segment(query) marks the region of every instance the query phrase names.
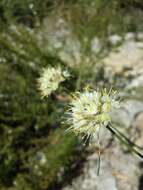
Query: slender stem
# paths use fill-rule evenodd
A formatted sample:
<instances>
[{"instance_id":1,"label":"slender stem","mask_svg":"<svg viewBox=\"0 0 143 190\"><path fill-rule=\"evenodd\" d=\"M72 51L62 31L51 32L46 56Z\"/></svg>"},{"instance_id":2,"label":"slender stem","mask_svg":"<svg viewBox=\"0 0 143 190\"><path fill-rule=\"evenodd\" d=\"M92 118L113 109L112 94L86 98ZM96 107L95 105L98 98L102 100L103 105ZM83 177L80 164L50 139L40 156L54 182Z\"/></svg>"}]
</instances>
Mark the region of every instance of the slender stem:
<instances>
[{"instance_id":1,"label":"slender stem","mask_svg":"<svg viewBox=\"0 0 143 190\"><path fill-rule=\"evenodd\" d=\"M121 131L120 133L114 128L108 125L107 128L107 130L108 128L110 132L117 137L117 139L121 141L123 144L124 142L124 146L125 144L128 148L130 150L140 157L143 158L143 154L141 154L138 150L134 149L137 148L137 144L135 147L135 144L130 141L129 142L127 138L124 138L124 134L123 137Z\"/></svg>"},{"instance_id":2,"label":"slender stem","mask_svg":"<svg viewBox=\"0 0 143 190\"><path fill-rule=\"evenodd\" d=\"M124 137L124 140L129 141L127 142L131 145L129 146L133 146L141 150L143 150L142 147L141 147L134 143L122 133L115 127L114 128L111 124L111 127L118 133L120 133L118 134L122 136L123 139Z\"/></svg>"},{"instance_id":3,"label":"slender stem","mask_svg":"<svg viewBox=\"0 0 143 190\"><path fill-rule=\"evenodd\" d=\"M97 172L97 176L99 176L101 163L101 149L100 136L100 127L99 130L97 134L98 142L98 165Z\"/></svg>"}]
</instances>

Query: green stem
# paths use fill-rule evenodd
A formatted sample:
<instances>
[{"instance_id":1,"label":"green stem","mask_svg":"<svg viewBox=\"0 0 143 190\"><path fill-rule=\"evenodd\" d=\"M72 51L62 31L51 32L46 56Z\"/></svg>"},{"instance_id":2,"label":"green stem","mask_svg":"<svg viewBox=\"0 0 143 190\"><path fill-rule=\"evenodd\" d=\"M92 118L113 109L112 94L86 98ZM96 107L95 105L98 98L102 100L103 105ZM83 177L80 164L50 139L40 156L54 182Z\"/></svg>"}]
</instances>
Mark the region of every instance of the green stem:
<instances>
[{"instance_id":1,"label":"green stem","mask_svg":"<svg viewBox=\"0 0 143 190\"><path fill-rule=\"evenodd\" d=\"M129 150L130 150L140 157L143 158L143 154L142 154L135 148L138 148L138 146L132 142L127 138L120 132L116 129L108 125L107 128L113 135L115 135L116 138L125 145L127 146Z\"/></svg>"},{"instance_id":2,"label":"green stem","mask_svg":"<svg viewBox=\"0 0 143 190\"><path fill-rule=\"evenodd\" d=\"M130 145L130 146L135 147L138 149L140 149L142 151L143 150L142 147L141 147L134 143L122 133L115 127L114 127L111 125L114 130L121 136L123 136L121 137L125 139L124 140L128 142Z\"/></svg>"}]
</instances>

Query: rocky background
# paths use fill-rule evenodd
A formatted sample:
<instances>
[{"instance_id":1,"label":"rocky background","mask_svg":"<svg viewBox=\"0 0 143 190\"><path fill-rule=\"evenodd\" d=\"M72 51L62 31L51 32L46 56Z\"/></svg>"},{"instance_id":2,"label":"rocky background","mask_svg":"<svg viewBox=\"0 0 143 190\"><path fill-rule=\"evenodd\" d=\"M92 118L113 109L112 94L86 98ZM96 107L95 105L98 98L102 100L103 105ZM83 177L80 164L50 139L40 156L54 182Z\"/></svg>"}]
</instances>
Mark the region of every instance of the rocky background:
<instances>
[{"instance_id":1,"label":"rocky background","mask_svg":"<svg viewBox=\"0 0 143 190\"><path fill-rule=\"evenodd\" d=\"M112 117L114 121L121 125L121 131L132 140L137 144L142 147L143 145L143 95L141 91L143 90L143 65L142 34L139 34L140 41L135 41L135 33L126 33L125 40L122 45L117 48L116 50L111 52L103 61L105 65L105 72L108 78L111 80L118 74L121 81L118 85L121 86L121 89L124 88L123 96L130 96L130 98L125 100L122 104L121 108L117 112L112 113ZM142 164L142 160L129 152L117 141L112 141L110 134L105 134L105 131L101 137L102 147L102 154L100 175L97 177L98 154L95 149L94 144L88 150L94 152L88 156L81 175L72 181L71 184L64 188L64 190L78 190L76 189L85 190L106 190L139 190L143 189L143 184L142 177L143 173ZM111 36L110 39L112 44L118 43L121 37L116 35L117 36ZM129 89L132 94L128 95ZM137 89L141 90L140 92L136 91Z\"/></svg>"},{"instance_id":2,"label":"rocky background","mask_svg":"<svg viewBox=\"0 0 143 190\"><path fill-rule=\"evenodd\" d=\"M96 0L87 1L81 0L73 1L75 0L47 0L43 1L39 0L15 0L11 1L7 0L0 0L0 7L0 116L0 190L7 190L106 190L139 190L143 189L143 160L130 152L124 145L117 140L107 131L103 129L101 135L101 164L100 175L97 177L98 157L98 152L95 141L88 147L84 147L82 141L72 134L65 134L65 128L61 124L61 118L68 102L68 95L77 90L82 90L88 83L92 88L100 87L104 87L117 89L122 103L121 108L112 114L112 119L120 131L131 140L141 147L143 147L143 5L142 0L112 0L108 1ZM55 66L59 64L70 70L72 76L67 84L63 84L61 88L47 100L42 100L39 92L37 88L37 79L42 68L48 66ZM62 88L67 90L64 94Z\"/></svg>"}]
</instances>

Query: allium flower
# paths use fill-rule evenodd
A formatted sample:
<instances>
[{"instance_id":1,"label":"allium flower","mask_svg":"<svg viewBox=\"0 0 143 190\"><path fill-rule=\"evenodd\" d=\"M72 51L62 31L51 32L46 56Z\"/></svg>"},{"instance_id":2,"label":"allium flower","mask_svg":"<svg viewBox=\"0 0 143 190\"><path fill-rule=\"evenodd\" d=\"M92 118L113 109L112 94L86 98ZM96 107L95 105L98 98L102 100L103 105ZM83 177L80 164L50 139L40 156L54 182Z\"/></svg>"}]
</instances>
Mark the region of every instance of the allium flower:
<instances>
[{"instance_id":1,"label":"allium flower","mask_svg":"<svg viewBox=\"0 0 143 190\"><path fill-rule=\"evenodd\" d=\"M49 67L47 68L43 68L43 70L42 70L40 78L38 79L38 83L39 89L41 92L42 97L47 97L54 91L58 88L59 84L60 83L64 81L68 76L69 78L69 74L68 71L61 71L63 70L59 67L55 68L53 67Z\"/></svg>"},{"instance_id":2,"label":"allium flower","mask_svg":"<svg viewBox=\"0 0 143 190\"><path fill-rule=\"evenodd\" d=\"M79 92L75 94L70 104L70 108L68 112L67 113L69 116L68 122L71 126L69 129L74 131L75 133L84 135L88 137L93 138L94 137L101 126L105 127L111 122L111 118L110 113L114 108L118 108L119 106L119 101L116 100L116 94L114 91L110 91L108 94L106 90L107 89L100 91L90 91L86 90L82 93Z\"/></svg>"},{"instance_id":3,"label":"allium flower","mask_svg":"<svg viewBox=\"0 0 143 190\"><path fill-rule=\"evenodd\" d=\"M100 165L100 154L101 156L100 147L101 147L100 142L100 137L99 133L100 131L100 127L104 127L110 131L112 135L113 135L121 142L132 152L139 156L139 157L143 159L143 157L142 148L137 145L128 139L117 127L112 125L111 118L111 114L110 114L113 109L115 109L119 108L119 102L116 98L116 92L112 90L111 89L108 93L106 89L105 89L101 91L90 91L86 90L82 93L79 92L74 95L71 101L69 110L68 110L67 114L69 115L69 119L66 122L72 126L67 130L71 130L77 134L81 134L84 139L85 139L85 142L90 141L95 138L96 138L99 149L98 153L99 155L99 162L97 171L97 175L99 175Z\"/></svg>"}]
</instances>

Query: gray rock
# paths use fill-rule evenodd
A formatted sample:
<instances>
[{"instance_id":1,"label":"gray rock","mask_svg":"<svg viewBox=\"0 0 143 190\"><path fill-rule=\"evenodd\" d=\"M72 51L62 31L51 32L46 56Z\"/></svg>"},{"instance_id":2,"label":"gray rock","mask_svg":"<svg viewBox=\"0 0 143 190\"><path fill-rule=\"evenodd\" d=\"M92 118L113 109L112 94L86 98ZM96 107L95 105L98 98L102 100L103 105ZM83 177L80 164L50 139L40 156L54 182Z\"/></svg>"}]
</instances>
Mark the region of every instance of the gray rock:
<instances>
[{"instance_id":1,"label":"gray rock","mask_svg":"<svg viewBox=\"0 0 143 190\"><path fill-rule=\"evenodd\" d=\"M133 123L133 126L136 130L137 128L138 133L138 137L136 141L136 145L137 144L142 147L143 147L143 137L142 139L143 135L143 111L137 115Z\"/></svg>"},{"instance_id":2,"label":"gray rock","mask_svg":"<svg viewBox=\"0 0 143 190\"><path fill-rule=\"evenodd\" d=\"M137 115L135 114L139 114L138 113L143 111L143 102L142 101L134 100L128 100L124 105L124 107L127 111L131 118L133 118Z\"/></svg>"},{"instance_id":3,"label":"gray rock","mask_svg":"<svg viewBox=\"0 0 143 190\"><path fill-rule=\"evenodd\" d=\"M132 121L132 118L129 119L128 114L128 112L123 108L119 108L121 109L116 110L111 113L112 120L113 122L119 124L124 126L122 127L126 126L124 127L129 127Z\"/></svg>"},{"instance_id":4,"label":"gray rock","mask_svg":"<svg viewBox=\"0 0 143 190\"><path fill-rule=\"evenodd\" d=\"M135 38L135 34L131 32L127 33L125 36L125 40L130 41L130 40L134 40Z\"/></svg>"},{"instance_id":5,"label":"gray rock","mask_svg":"<svg viewBox=\"0 0 143 190\"><path fill-rule=\"evenodd\" d=\"M140 76L139 76L133 79L129 85L128 84L127 89L137 88L138 87L142 87L143 89L143 75L142 75Z\"/></svg>"},{"instance_id":6,"label":"gray rock","mask_svg":"<svg viewBox=\"0 0 143 190\"><path fill-rule=\"evenodd\" d=\"M116 110L111 113L112 117L112 120L116 123L118 123L124 126L129 127L132 125L132 121L133 122L135 117L138 113L143 111L143 102L135 100L129 100L127 101L122 105L120 109Z\"/></svg>"},{"instance_id":7,"label":"gray rock","mask_svg":"<svg viewBox=\"0 0 143 190\"><path fill-rule=\"evenodd\" d=\"M116 181L112 173L111 169L107 160L102 161L100 172L100 174L98 177L97 175L98 156L95 152L93 155L88 158L88 161L85 166L83 175L76 179L77 180L73 182L71 187L66 187L62 190L98 190L117 190Z\"/></svg>"},{"instance_id":8,"label":"gray rock","mask_svg":"<svg viewBox=\"0 0 143 190\"><path fill-rule=\"evenodd\" d=\"M106 137L106 130L103 130L101 136L101 141L103 152L101 156L101 162L100 175L97 177L98 158L98 153L96 152L87 157L87 161L83 169L83 173L77 178L72 182L71 186L64 187L63 190L123 190L138 190L138 180L141 173L140 169L138 167L138 163L142 160L135 156L130 153L124 152L124 148L120 146L115 142L109 145L108 143L111 136ZM134 125L142 127L143 115L136 117L140 112L143 112L143 102L135 100L129 100L125 102L119 110L112 113L114 116L115 121L119 122L121 120L124 124L124 125L128 127L134 124ZM95 146L92 146L92 153ZM142 136L143 134L143 126L142 129ZM106 142L104 145L104 141Z\"/></svg>"},{"instance_id":9,"label":"gray rock","mask_svg":"<svg viewBox=\"0 0 143 190\"><path fill-rule=\"evenodd\" d=\"M118 35L114 34L116 35L113 35L109 36L109 42L113 45L115 45L120 44L118 43L122 41L122 37Z\"/></svg>"},{"instance_id":10,"label":"gray rock","mask_svg":"<svg viewBox=\"0 0 143 190\"><path fill-rule=\"evenodd\" d=\"M96 173L97 171L98 160L98 156L96 152L89 156L84 168L82 175L81 175L73 181L71 186L64 187L63 190L122 190L120 189L127 190L137 190L138 188L138 180L140 173L138 166L138 158L130 154L124 154L122 150L117 144L113 144L109 149L105 150L103 155L102 156L100 174L98 177Z\"/></svg>"}]
</instances>

